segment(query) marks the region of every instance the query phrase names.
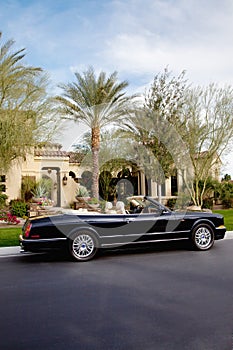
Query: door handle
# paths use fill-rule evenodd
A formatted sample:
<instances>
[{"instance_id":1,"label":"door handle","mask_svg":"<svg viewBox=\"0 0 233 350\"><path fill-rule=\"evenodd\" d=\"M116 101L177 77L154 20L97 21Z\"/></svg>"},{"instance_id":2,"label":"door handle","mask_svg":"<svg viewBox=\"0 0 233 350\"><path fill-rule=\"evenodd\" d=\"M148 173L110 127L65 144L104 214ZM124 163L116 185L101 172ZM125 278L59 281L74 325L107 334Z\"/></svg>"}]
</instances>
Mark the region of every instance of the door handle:
<instances>
[{"instance_id":1,"label":"door handle","mask_svg":"<svg viewBox=\"0 0 233 350\"><path fill-rule=\"evenodd\" d=\"M136 220L134 219L130 218L132 219L128 218L126 220L127 225L128 224L132 222Z\"/></svg>"}]
</instances>

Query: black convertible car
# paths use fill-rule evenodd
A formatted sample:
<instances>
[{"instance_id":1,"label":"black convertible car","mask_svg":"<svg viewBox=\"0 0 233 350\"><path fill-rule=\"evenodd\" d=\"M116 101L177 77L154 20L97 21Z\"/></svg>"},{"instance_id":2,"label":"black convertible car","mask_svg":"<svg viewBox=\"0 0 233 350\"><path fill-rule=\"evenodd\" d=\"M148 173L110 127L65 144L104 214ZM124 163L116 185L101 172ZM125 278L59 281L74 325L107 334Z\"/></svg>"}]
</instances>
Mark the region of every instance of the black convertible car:
<instances>
[{"instance_id":1,"label":"black convertible car","mask_svg":"<svg viewBox=\"0 0 233 350\"><path fill-rule=\"evenodd\" d=\"M166 241L189 240L194 248L200 250L209 250L213 245L215 240L223 239L226 231L223 216L205 212L184 212L172 211L162 205L150 197L129 197L130 205L130 210L127 212L122 205L115 206L122 210L117 211L107 208L106 213L94 212L79 213L77 210L74 214L65 214L29 219L25 222L20 240L22 251L39 252L54 249L68 249L72 257L79 261L87 261L94 257L99 248L125 247L134 244L148 244L156 242Z\"/></svg>"}]
</instances>

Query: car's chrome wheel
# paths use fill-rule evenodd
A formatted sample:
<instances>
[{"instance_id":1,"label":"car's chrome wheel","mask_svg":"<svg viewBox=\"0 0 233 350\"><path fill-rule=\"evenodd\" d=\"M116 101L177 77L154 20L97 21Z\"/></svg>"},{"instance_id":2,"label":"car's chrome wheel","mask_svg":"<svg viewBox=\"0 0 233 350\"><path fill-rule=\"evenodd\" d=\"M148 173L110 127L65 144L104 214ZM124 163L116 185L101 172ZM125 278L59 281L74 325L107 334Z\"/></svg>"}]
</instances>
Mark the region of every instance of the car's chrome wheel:
<instances>
[{"instance_id":1,"label":"car's chrome wheel","mask_svg":"<svg viewBox=\"0 0 233 350\"><path fill-rule=\"evenodd\" d=\"M90 232L86 231L82 231L75 234L71 237L70 242L70 252L73 258L74 257L76 260L81 261L85 261L89 260L93 258L97 251L97 242L94 236Z\"/></svg>"},{"instance_id":2,"label":"car's chrome wheel","mask_svg":"<svg viewBox=\"0 0 233 350\"><path fill-rule=\"evenodd\" d=\"M192 240L194 245L196 249L201 250L207 250L211 248L213 246L214 242L214 237L213 230L208 225L202 224L200 225L198 225L194 230L192 236Z\"/></svg>"}]
</instances>

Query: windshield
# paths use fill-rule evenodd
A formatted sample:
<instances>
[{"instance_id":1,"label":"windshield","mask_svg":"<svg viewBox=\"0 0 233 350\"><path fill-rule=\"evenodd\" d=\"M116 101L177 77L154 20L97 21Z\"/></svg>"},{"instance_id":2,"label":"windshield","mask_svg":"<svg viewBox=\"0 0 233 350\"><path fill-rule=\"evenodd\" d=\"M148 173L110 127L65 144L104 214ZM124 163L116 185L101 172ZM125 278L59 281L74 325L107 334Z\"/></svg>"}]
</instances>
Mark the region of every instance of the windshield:
<instances>
[{"instance_id":1,"label":"windshield","mask_svg":"<svg viewBox=\"0 0 233 350\"><path fill-rule=\"evenodd\" d=\"M129 197L128 200L130 204L130 212L133 213L151 213L160 214L165 211L168 212L170 212L170 210L162 205L158 202L152 198L150 197L134 196L136 197Z\"/></svg>"}]
</instances>

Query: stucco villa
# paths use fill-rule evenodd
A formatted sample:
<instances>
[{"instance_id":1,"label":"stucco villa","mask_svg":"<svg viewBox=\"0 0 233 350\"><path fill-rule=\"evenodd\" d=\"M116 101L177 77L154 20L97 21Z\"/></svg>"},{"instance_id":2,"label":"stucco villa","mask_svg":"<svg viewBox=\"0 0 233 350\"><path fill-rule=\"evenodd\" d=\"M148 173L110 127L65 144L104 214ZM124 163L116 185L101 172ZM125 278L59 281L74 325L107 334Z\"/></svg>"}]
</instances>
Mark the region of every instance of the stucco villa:
<instances>
[{"instance_id":1,"label":"stucco villa","mask_svg":"<svg viewBox=\"0 0 233 350\"><path fill-rule=\"evenodd\" d=\"M62 146L58 144L52 144L45 146L37 146L28 153L24 160L19 161L15 161L10 170L7 174L0 174L0 190L8 196L8 201L15 199L20 198L21 194L21 184L24 177L28 176L37 181L44 177L52 180L52 189L50 195L50 199L54 201L54 206L59 207L68 208L75 201L76 191L83 173L88 169L82 165L83 154L79 154L62 150ZM158 197L158 184L145 176L144 172L137 165L132 162L128 162L126 173L121 169L113 174L114 183L117 187L120 194L123 195L130 194L150 195L154 197ZM161 194L164 201L168 198L175 196L183 184L182 176L176 173L166 180L161 189ZM214 178L219 178L220 174L220 168L221 162L219 162L213 171Z\"/></svg>"}]
</instances>

